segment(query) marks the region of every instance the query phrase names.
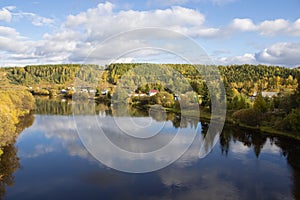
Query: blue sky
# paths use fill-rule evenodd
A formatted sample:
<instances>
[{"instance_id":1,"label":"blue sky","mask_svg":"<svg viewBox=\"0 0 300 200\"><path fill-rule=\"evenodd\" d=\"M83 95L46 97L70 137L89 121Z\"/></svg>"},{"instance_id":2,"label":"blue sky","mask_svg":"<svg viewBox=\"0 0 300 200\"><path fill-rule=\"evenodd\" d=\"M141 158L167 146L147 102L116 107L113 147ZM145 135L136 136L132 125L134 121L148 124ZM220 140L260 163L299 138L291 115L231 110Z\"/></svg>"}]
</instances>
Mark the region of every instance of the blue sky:
<instances>
[{"instance_id":1,"label":"blue sky","mask_svg":"<svg viewBox=\"0 0 300 200\"><path fill-rule=\"evenodd\" d=\"M294 0L164 0L126 1L114 0L108 1L88 0L62 1L52 0L34 1L14 0L1 0L0 5L0 66L54 63L78 63L86 62L86 57L103 41L113 35L139 28L150 27L162 28L182 34L192 39L205 50L215 64L240 64L245 63L279 65L294 67L300 65L300 0ZM149 46L142 34L133 38L119 38L118 42L110 42L101 53L101 64L109 63L125 50ZM125 62L132 62L143 61L143 57L148 59L162 54L146 51L133 54L125 54L120 61ZM166 57L160 55L159 62L171 62ZM159 36L162 40L165 36Z\"/></svg>"}]
</instances>

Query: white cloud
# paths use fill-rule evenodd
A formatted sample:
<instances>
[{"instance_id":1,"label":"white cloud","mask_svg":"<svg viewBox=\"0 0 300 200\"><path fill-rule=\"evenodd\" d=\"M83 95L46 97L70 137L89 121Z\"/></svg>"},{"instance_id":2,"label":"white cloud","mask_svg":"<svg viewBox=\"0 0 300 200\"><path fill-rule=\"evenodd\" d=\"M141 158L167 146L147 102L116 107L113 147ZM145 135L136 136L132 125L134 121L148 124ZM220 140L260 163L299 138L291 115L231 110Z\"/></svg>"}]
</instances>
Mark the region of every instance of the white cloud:
<instances>
[{"instance_id":1,"label":"white cloud","mask_svg":"<svg viewBox=\"0 0 300 200\"><path fill-rule=\"evenodd\" d=\"M17 18L22 18L20 19L24 18L29 19L27 20L31 21L32 25L36 26L53 25L55 23L54 19L43 17L38 15L34 13L26 12L16 12L11 14L13 15L13 16Z\"/></svg>"},{"instance_id":2,"label":"white cloud","mask_svg":"<svg viewBox=\"0 0 300 200\"><path fill-rule=\"evenodd\" d=\"M19 34L16 30L10 27L2 26L0 26L0 36L18 36Z\"/></svg>"},{"instance_id":3,"label":"white cloud","mask_svg":"<svg viewBox=\"0 0 300 200\"><path fill-rule=\"evenodd\" d=\"M235 18L232 22L230 26L231 28L235 30L246 31L253 31L257 29L257 28L254 24L252 20L248 18L241 19L239 18Z\"/></svg>"},{"instance_id":4,"label":"white cloud","mask_svg":"<svg viewBox=\"0 0 300 200\"><path fill-rule=\"evenodd\" d=\"M258 25L258 28L260 32L260 34L265 35L276 35L276 34L285 32L289 26L290 25L288 21L283 19L277 19L275 20L270 20L264 21Z\"/></svg>"},{"instance_id":5,"label":"white cloud","mask_svg":"<svg viewBox=\"0 0 300 200\"><path fill-rule=\"evenodd\" d=\"M257 31L260 35L269 36L285 35L290 36L300 36L300 18L293 22L284 19L266 20L256 24L250 19L248 18L235 18L233 20L228 27L229 30L234 31L240 31L244 32Z\"/></svg>"},{"instance_id":6,"label":"white cloud","mask_svg":"<svg viewBox=\"0 0 300 200\"><path fill-rule=\"evenodd\" d=\"M180 32L184 34L188 35L192 37L200 37L211 38L220 37L221 30L218 28L206 28L200 27L202 28L191 28L185 31L184 30L180 30L177 32Z\"/></svg>"},{"instance_id":7,"label":"white cloud","mask_svg":"<svg viewBox=\"0 0 300 200\"><path fill-rule=\"evenodd\" d=\"M274 64L289 65L293 66L294 65L300 65L300 42L294 42L296 43L288 42L284 42L282 43L278 43L274 44L267 48L255 54L255 57L258 62Z\"/></svg>"},{"instance_id":8,"label":"white cloud","mask_svg":"<svg viewBox=\"0 0 300 200\"><path fill-rule=\"evenodd\" d=\"M99 4L97 8L90 9L77 15L69 15L65 24L67 28L72 28L83 29L84 33L88 35L90 39L94 39L105 38L114 34L124 31L138 28L151 27L159 27L164 28L168 27L170 29L185 33L188 30L194 30L198 32L197 35L207 36L213 30L208 30L202 26L205 20L205 18L203 14L195 10L178 6L173 6L172 8L163 10L141 11L128 10L128 11L113 12L113 5L107 2L104 4ZM201 29L205 30L203 34L201 34Z\"/></svg>"},{"instance_id":9,"label":"white cloud","mask_svg":"<svg viewBox=\"0 0 300 200\"><path fill-rule=\"evenodd\" d=\"M233 64L256 64L256 60L254 54L248 53L245 54L240 56L233 56L217 58L215 60L216 63L224 65Z\"/></svg>"},{"instance_id":10,"label":"white cloud","mask_svg":"<svg viewBox=\"0 0 300 200\"><path fill-rule=\"evenodd\" d=\"M276 43L256 53L245 53L244 55L236 56L228 56L215 58L215 63L220 64L226 65L231 64L256 64L260 63L264 64L281 65L290 67L294 67L300 65L300 42L283 42L279 43Z\"/></svg>"},{"instance_id":11,"label":"white cloud","mask_svg":"<svg viewBox=\"0 0 300 200\"><path fill-rule=\"evenodd\" d=\"M300 18L299 18L292 24L291 25L288 29L288 32L293 36L300 36Z\"/></svg>"},{"instance_id":12,"label":"white cloud","mask_svg":"<svg viewBox=\"0 0 300 200\"><path fill-rule=\"evenodd\" d=\"M64 25L65 29L75 30L81 34L82 36L81 40L77 42L76 48L70 58L73 61L82 61L88 56L92 59L91 51L95 48L100 49L102 52L96 55L104 61L108 63L110 58L114 58L120 56L128 47L135 48L139 48L149 46L146 38L153 38L153 34L158 34L152 32L145 35L145 32L141 35L134 34L134 36L119 37L113 41L112 40L110 45L106 45L105 49L101 49L97 44L110 37L125 31L148 27L169 28L167 29L194 37L217 37L219 33L219 28L211 28L203 26L205 20L205 16L197 10L176 6L166 9L161 9L146 11L127 10L115 12L113 3L105 2L107 3L100 4L95 8L80 13L76 15L69 15ZM167 36L161 35L162 38L167 37L171 37L172 33Z\"/></svg>"},{"instance_id":13,"label":"white cloud","mask_svg":"<svg viewBox=\"0 0 300 200\"><path fill-rule=\"evenodd\" d=\"M1 26L0 27L0 43L1 51L5 51L15 53L24 53L31 45L30 41L26 38L21 36L15 29L9 27Z\"/></svg>"},{"instance_id":14,"label":"white cloud","mask_svg":"<svg viewBox=\"0 0 300 200\"><path fill-rule=\"evenodd\" d=\"M3 21L10 22L12 17L11 13L8 8L2 8L0 11L0 21Z\"/></svg>"},{"instance_id":15,"label":"white cloud","mask_svg":"<svg viewBox=\"0 0 300 200\"><path fill-rule=\"evenodd\" d=\"M125 58L120 58L116 60L113 61L113 63L132 63L134 60L134 58L130 57L123 57Z\"/></svg>"},{"instance_id":16,"label":"white cloud","mask_svg":"<svg viewBox=\"0 0 300 200\"><path fill-rule=\"evenodd\" d=\"M17 10L15 6L8 6L6 7L2 7L4 8L0 9L0 22L2 21L11 22L13 18L18 19L26 18L27 19L35 26L53 25L55 23L54 19L49 18L40 16L34 13L29 12L25 12L18 10Z\"/></svg>"},{"instance_id":17,"label":"white cloud","mask_svg":"<svg viewBox=\"0 0 300 200\"><path fill-rule=\"evenodd\" d=\"M43 39L37 42L37 46L35 52L38 55L44 56L55 55L65 53L69 53L76 49L76 46L80 38L81 37L79 33L74 31L65 31L51 35L47 34L43 35Z\"/></svg>"},{"instance_id":18,"label":"white cloud","mask_svg":"<svg viewBox=\"0 0 300 200\"><path fill-rule=\"evenodd\" d=\"M58 58L57 54L61 52L53 51L54 56L50 57L47 54L47 59L43 59L42 55L38 53L38 49L43 42L46 48L52 47L53 49L54 44L48 43L43 40L35 41L24 36L23 36L14 28L6 26L0 26L0 43L1 61L1 65L5 66L30 64L38 62L51 61L57 62L61 61L53 58ZM0 9L0 21L4 20L8 22L13 22L24 19L28 20L35 26L51 25L51 27L55 23L53 19L42 17L34 13L18 11L15 6L8 6ZM64 48L69 46L64 43L65 47ZM58 59L62 59L61 55ZM65 59L66 57L62 58Z\"/></svg>"}]
</instances>

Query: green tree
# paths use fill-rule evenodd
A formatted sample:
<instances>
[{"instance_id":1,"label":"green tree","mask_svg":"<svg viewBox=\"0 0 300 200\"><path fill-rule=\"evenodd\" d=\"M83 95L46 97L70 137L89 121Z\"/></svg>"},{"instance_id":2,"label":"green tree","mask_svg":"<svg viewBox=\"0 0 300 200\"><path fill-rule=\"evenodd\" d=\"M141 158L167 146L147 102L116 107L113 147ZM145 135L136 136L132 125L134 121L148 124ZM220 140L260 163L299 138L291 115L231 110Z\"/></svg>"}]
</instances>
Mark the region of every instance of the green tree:
<instances>
[{"instance_id":1,"label":"green tree","mask_svg":"<svg viewBox=\"0 0 300 200\"><path fill-rule=\"evenodd\" d=\"M264 113L268 111L268 107L267 103L265 99L260 92L255 99L253 107L256 111Z\"/></svg>"},{"instance_id":2,"label":"green tree","mask_svg":"<svg viewBox=\"0 0 300 200\"><path fill-rule=\"evenodd\" d=\"M232 117L237 121L244 124L252 126L255 126L260 124L261 118L262 117L261 112L258 111L254 109L250 108L248 109L242 109L237 111L233 113Z\"/></svg>"}]
</instances>

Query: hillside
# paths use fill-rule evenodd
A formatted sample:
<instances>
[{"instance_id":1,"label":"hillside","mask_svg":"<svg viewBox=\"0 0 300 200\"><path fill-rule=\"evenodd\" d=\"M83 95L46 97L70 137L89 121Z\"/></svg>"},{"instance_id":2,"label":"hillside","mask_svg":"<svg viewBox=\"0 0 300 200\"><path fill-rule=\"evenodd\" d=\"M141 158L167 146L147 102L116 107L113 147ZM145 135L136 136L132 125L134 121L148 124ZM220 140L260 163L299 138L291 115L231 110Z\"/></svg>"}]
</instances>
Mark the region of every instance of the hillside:
<instances>
[{"instance_id":1,"label":"hillside","mask_svg":"<svg viewBox=\"0 0 300 200\"><path fill-rule=\"evenodd\" d=\"M1 86L8 86L10 82L13 85L44 88L48 90L53 89L61 89L69 86L73 86L75 81L79 85L92 85L100 90L110 86L113 91L113 87L124 74L131 79L124 83L130 85L135 85L143 86L139 88L143 93L152 88L166 88L169 86L180 88L184 94L187 90L186 86L181 84L183 78L188 81L193 90L203 96L203 91L207 90L205 82L193 65L185 64L139 64L135 63L125 64L111 64L105 67L94 65L64 64L50 65L36 65L21 67L7 68L1 69L0 73L1 81L6 83ZM253 65L233 65L229 66L217 66L221 75L226 88L227 96L230 98L239 93L250 96L259 91L277 92L291 94L297 86L297 81L295 78L299 70L286 68L277 66ZM152 69L164 68L163 74L160 70L152 70ZM145 76L147 79L141 79L141 75ZM173 73L174 69L179 75ZM158 77L163 78L157 81Z\"/></svg>"},{"instance_id":2,"label":"hillside","mask_svg":"<svg viewBox=\"0 0 300 200\"><path fill-rule=\"evenodd\" d=\"M203 110L210 112L211 100L207 85L201 74L196 70L195 66L186 64L149 64L145 63L141 64L135 63L125 64L121 63L119 64L111 64L105 67L94 65L64 64L50 65L35 65L22 67L4 68L0 69L0 91L2 94L3 102L8 102L8 108L14 109L10 99L15 99L23 98L28 95L25 90L29 90L34 94L52 95L53 93L57 93L66 88L71 88L78 85L97 89L98 100L108 102L111 95L123 96L127 98L129 93L144 94L148 94L150 90L156 90L159 94L150 98L146 97L131 97L129 102L133 105L144 105L160 103L174 111L179 108L173 96L175 94L172 88L178 88L179 93L182 101L198 101ZM227 106L229 120L235 123L253 126L258 126L275 127L279 130L297 132L298 130L297 120L300 115L299 103L300 85L298 85L299 73L299 69L291 69L277 66L251 65L211 66L197 66L203 69L206 67L212 67L219 70L222 79L226 90ZM127 88L126 92L115 91L120 80L125 88ZM71 98L74 91L65 93ZM211 85L218 87L217 83L212 80ZM19 96L18 92L12 94L11 90L21 91ZM106 95L101 94L101 90L107 90ZM6 108L5 112L15 113ZM217 76L213 73L209 73L208 76ZM128 90L132 87L135 90ZM21 105L17 104L16 109ZM13 115L11 119L16 119ZM4 105L1 106L3 111ZM267 96L271 94L275 96Z\"/></svg>"}]
</instances>

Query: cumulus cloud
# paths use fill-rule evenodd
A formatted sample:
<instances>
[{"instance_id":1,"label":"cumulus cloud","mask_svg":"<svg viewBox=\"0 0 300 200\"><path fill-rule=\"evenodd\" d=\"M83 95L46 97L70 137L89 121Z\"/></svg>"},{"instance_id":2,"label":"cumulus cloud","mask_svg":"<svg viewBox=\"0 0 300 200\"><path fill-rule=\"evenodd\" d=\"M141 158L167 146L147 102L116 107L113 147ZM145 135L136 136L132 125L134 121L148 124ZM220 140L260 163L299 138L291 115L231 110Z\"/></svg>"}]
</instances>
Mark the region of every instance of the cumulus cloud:
<instances>
[{"instance_id":1,"label":"cumulus cloud","mask_svg":"<svg viewBox=\"0 0 300 200\"><path fill-rule=\"evenodd\" d=\"M236 56L219 57L215 59L216 63L225 65L232 64L256 64L260 63L267 64L280 65L292 67L299 65L300 65L300 42L282 42L280 43L276 43L256 53L245 53L244 55Z\"/></svg>"},{"instance_id":2,"label":"cumulus cloud","mask_svg":"<svg viewBox=\"0 0 300 200\"><path fill-rule=\"evenodd\" d=\"M235 29L233 30L248 31L253 31L257 29L256 25L255 25L251 19L247 18L242 19L238 18L235 18L232 22L230 26L230 28Z\"/></svg>"},{"instance_id":3,"label":"cumulus cloud","mask_svg":"<svg viewBox=\"0 0 300 200\"><path fill-rule=\"evenodd\" d=\"M181 32L205 37L215 33L218 29L208 29L202 26L205 20L205 16L201 13L195 10L178 6L174 6L168 9L161 10L139 11L132 10L116 12L113 11L114 5L108 2L98 5L97 8L90 9L77 15L70 15L65 23L66 27L73 28L84 28L84 32L89 38L98 39L107 37L113 34L119 33L123 31L139 28L150 27L160 27L164 28L168 27L169 29ZM193 30L189 31L186 30Z\"/></svg>"},{"instance_id":4,"label":"cumulus cloud","mask_svg":"<svg viewBox=\"0 0 300 200\"><path fill-rule=\"evenodd\" d=\"M232 64L256 64L256 60L254 54L248 53L245 54L240 56L234 56L224 57L216 58L215 61L216 63L225 65Z\"/></svg>"},{"instance_id":5,"label":"cumulus cloud","mask_svg":"<svg viewBox=\"0 0 300 200\"><path fill-rule=\"evenodd\" d=\"M47 58L56 56L60 56L62 60L64 60L68 58L71 54L71 52L75 50L78 43L81 37L79 33L71 30L67 31L63 31L52 35L48 34L44 34L42 40L41 40L36 43L35 54L36 55L41 56Z\"/></svg>"},{"instance_id":6,"label":"cumulus cloud","mask_svg":"<svg viewBox=\"0 0 300 200\"><path fill-rule=\"evenodd\" d=\"M274 20L270 20L264 21L260 24L259 24L258 28L261 34L264 35L273 35L284 32L289 26L289 22L287 20L281 19L278 19Z\"/></svg>"},{"instance_id":7,"label":"cumulus cloud","mask_svg":"<svg viewBox=\"0 0 300 200\"><path fill-rule=\"evenodd\" d=\"M269 36L283 35L294 36L300 36L300 18L295 21L296 22L291 22L288 20L283 19L267 20L261 22L256 24L250 19L248 18L235 18L228 27L229 30L234 31L244 31L242 32L257 31L260 35Z\"/></svg>"},{"instance_id":8,"label":"cumulus cloud","mask_svg":"<svg viewBox=\"0 0 300 200\"><path fill-rule=\"evenodd\" d=\"M0 35L3 36L18 36L19 34L16 30L10 27L0 26Z\"/></svg>"},{"instance_id":9,"label":"cumulus cloud","mask_svg":"<svg viewBox=\"0 0 300 200\"><path fill-rule=\"evenodd\" d=\"M285 65L289 65L293 66L296 65L300 65L300 42L294 42L296 43L288 42L284 42L282 43L277 43L255 54L255 58L258 62L276 64Z\"/></svg>"},{"instance_id":10,"label":"cumulus cloud","mask_svg":"<svg viewBox=\"0 0 300 200\"><path fill-rule=\"evenodd\" d=\"M30 41L26 38L22 36L13 28L8 27L4 26L0 26L0 43L1 51L6 51L14 53L23 53L27 50L30 45Z\"/></svg>"},{"instance_id":11,"label":"cumulus cloud","mask_svg":"<svg viewBox=\"0 0 300 200\"><path fill-rule=\"evenodd\" d=\"M9 27L4 26L0 26L0 40L1 64L2 66L15 65L24 65L24 63L31 63L35 62L38 57L32 50L35 49L36 44L37 43L21 35L16 29Z\"/></svg>"},{"instance_id":12,"label":"cumulus cloud","mask_svg":"<svg viewBox=\"0 0 300 200\"><path fill-rule=\"evenodd\" d=\"M5 8L2 8L0 11L0 21L3 21L10 22L12 17L11 12L10 13L9 9Z\"/></svg>"}]
</instances>

